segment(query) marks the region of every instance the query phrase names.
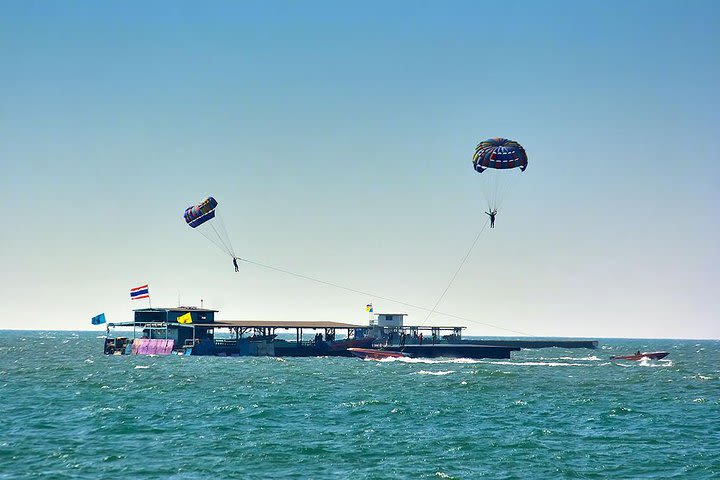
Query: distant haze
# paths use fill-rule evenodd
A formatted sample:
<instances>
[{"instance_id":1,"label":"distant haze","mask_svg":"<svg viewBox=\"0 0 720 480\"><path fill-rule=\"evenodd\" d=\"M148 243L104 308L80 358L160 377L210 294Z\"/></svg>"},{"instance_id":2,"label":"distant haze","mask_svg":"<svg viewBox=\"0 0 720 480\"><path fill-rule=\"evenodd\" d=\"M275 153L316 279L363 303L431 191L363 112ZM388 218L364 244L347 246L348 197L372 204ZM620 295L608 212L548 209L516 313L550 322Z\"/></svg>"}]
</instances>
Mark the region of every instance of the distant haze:
<instances>
[{"instance_id":1,"label":"distant haze","mask_svg":"<svg viewBox=\"0 0 720 480\"><path fill-rule=\"evenodd\" d=\"M486 205L470 162L476 142L499 135L520 141L528 151L529 165L499 211L496 228L485 232L438 310L536 335L720 338L720 294L719 148L720 3L711 1L559 2L197 2L6 2L1 5L0 196L3 209L0 243L0 329L90 329L90 317L104 311L110 321L126 321L145 301L129 302L129 288L149 283L153 306L200 303L220 310L219 319L367 321L364 305L372 301L376 311L408 312L408 323L422 323L425 312L242 263L236 275L230 258L182 222L184 208L213 194L239 256L408 303L432 307L485 221ZM502 335L508 332L435 314L428 323L469 325L469 335Z\"/></svg>"}]
</instances>

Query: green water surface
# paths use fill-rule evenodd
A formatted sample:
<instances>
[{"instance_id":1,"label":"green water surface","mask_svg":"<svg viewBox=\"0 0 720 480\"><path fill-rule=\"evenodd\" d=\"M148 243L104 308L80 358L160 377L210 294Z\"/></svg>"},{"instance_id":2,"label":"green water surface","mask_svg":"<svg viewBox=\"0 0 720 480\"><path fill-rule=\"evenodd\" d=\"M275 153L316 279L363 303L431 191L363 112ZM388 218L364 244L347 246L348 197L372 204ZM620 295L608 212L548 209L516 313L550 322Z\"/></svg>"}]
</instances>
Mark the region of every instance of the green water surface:
<instances>
[{"instance_id":1,"label":"green water surface","mask_svg":"<svg viewBox=\"0 0 720 480\"><path fill-rule=\"evenodd\" d=\"M102 356L102 339L90 332L0 332L0 475L1 479L22 478L84 479L107 478L178 479L233 478L352 479L431 478L720 478L720 342L681 340L601 340L600 350L543 349L514 352L512 360L419 360L378 362L349 358L254 358ZM609 356L639 350L670 350L666 362L609 362Z\"/></svg>"}]
</instances>

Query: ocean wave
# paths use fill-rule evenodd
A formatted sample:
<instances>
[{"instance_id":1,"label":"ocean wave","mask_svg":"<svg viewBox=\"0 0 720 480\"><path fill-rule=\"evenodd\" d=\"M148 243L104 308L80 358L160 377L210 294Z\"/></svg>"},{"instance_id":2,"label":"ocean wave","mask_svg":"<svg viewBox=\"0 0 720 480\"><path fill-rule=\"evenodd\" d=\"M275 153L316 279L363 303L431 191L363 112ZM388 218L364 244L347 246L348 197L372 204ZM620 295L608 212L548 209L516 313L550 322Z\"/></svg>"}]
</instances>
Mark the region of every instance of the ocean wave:
<instances>
[{"instance_id":1,"label":"ocean wave","mask_svg":"<svg viewBox=\"0 0 720 480\"><path fill-rule=\"evenodd\" d=\"M453 370L443 371L431 371L421 370L412 374L423 375L425 375L442 376L450 374L455 372Z\"/></svg>"}]
</instances>

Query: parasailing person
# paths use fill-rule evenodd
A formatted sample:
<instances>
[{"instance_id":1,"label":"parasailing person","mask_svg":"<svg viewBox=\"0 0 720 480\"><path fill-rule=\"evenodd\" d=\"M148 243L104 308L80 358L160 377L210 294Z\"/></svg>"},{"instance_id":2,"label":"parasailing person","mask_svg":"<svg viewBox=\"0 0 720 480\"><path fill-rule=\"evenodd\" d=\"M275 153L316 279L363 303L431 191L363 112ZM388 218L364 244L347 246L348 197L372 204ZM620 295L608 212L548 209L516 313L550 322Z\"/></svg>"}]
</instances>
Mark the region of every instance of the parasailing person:
<instances>
[{"instance_id":1,"label":"parasailing person","mask_svg":"<svg viewBox=\"0 0 720 480\"><path fill-rule=\"evenodd\" d=\"M489 212L485 212L490 218L490 228L494 228L495 223L495 219L497 212L496 208L495 210L490 210Z\"/></svg>"},{"instance_id":2,"label":"parasailing person","mask_svg":"<svg viewBox=\"0 0 720 480\"><path fill-rule=\"evenodd\" d=\"M518 142L503 138L491 138L478 143L473 158L473 166L476 172L482 175L480 184L482 192L487 202L488 209L485 213L490 217L490 228L494 228L495 220L499 207L514 182L518 177L516 172L519 167L521 173L527 168L528 158L524 148Z\"/></svg>"}]
</instances>

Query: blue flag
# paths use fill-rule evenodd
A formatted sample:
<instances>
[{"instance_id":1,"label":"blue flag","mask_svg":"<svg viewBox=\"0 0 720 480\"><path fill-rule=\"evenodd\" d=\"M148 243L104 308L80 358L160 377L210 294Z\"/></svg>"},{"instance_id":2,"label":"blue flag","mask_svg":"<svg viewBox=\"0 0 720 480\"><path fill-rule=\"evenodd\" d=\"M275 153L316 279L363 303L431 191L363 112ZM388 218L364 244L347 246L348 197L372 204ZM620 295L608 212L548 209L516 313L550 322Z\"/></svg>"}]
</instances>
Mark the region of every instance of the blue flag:
<instances>
[{"instance_id":1,"label":"blue flag","mask_svg":"<svg viewBox=\"0 0 720 480\"><path fill-rule=\"evenodd\" d=\"M97 325L101 324L106 323L106 319L104 313L99 314L99 315L92 317L91 321L93 325Z\"/></svg>"}]
</instances>

